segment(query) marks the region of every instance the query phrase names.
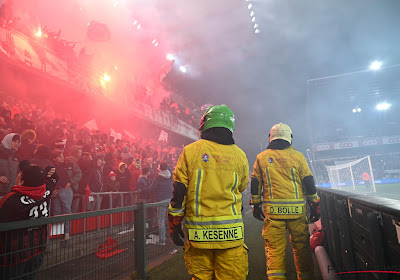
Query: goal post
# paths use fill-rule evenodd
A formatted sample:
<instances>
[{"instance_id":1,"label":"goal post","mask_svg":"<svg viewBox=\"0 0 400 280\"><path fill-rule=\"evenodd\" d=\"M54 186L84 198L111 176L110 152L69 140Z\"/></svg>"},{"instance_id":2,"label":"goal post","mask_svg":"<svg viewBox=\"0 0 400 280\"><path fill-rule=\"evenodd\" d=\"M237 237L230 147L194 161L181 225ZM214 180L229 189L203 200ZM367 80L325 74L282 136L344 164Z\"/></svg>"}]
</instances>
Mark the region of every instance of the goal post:
<instances>
[{"instance_id":1,"label":"goal post","mask_svg":"<svg viewBox=\"0 0 400 280\"><path fill-rule=\"evenodd\" d=\"M335 165L325 165L330 181L332 189L338 189L347 191L360 192L376 192L374 177L371 164L370 155L362 158L354 160L340 161L334 161Z\"/></svg>"}]
</instances>

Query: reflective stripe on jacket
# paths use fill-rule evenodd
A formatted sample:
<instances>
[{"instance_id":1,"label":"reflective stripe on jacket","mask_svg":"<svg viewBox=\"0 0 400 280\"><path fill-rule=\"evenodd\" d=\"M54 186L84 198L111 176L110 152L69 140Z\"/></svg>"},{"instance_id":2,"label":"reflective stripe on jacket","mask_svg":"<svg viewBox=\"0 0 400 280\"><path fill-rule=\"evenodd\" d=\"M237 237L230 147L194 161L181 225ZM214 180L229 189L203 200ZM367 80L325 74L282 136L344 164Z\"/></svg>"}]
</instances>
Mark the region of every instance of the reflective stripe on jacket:
<instances>
[{"instance_id":1,"label":"reflective stripe on jacket","mask_svg":"<svg viewBox=\"0 0 400 280\"><path fill-rule=\"evenodd\" d=\"M242 204L242 192L247 188L249 172L248 161L244 152L235 145L224 145L202 139L185 147L179 159L173 175L174 181L185 184L187 191L181 208L169 207L169 214L175 216L185 215L187 236L191 245L197 248L212 249L224 249L244 245L244 230L241 212Z\"/></svg>"},{"instance_id":2,"label":"reflective stripe on jacket","mask_svg":"<svg viewBox=\"0 0 400 280\"><path fill-rule=\"evenodd\" d=\"M265 214L272 218L279 219L296 219L306 214L305 201L305 190L303 186L303 179L307 176L313 176L303 154L297 151L291 146L283 150L275 149L268 149L259 154L254 165L253 170L252 177L256 178L259 182L259 190L258 194L254 194L252 199L257 200L260 196L262 187Z\"/></svg>"}]
</instances>

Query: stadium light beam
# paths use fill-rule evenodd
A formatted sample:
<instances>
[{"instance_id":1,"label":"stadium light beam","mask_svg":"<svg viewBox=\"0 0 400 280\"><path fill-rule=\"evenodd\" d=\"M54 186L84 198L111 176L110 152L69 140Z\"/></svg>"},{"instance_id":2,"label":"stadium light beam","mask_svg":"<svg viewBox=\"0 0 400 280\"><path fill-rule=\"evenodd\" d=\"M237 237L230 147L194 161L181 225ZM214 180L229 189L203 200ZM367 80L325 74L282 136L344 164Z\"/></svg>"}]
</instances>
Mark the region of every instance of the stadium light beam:
<instances>
[{"instance_id":1,"label":"stadium light beam","mask_svg":"<svg viewBox=\"0 0 400 280\"><path fill-rule=\"evenodd\" d=\"M110 76L106 73L104 73L104 77L103 78L105 82L107 82L111 80Z\"/></svg>"},{"instance_id":2,"label":"stadium light beam","mask_svg":"<svg viewBox=\"0 0 400 280\"><path fill-rule=\"evenodd\" d=\"M187 68L184 66L180 66L180 68L179 68L181 72L186 73L187 72Z\"/></svg>"},{"instance_id":3,"label":"stadium light beam","mask_svg":"<svg viewBox=\"0 0 400 280\"><path fill-rule=\"evenodd\" d=\"M372 70L376 71L380 69L381 69L382 65L382 62L380 61L374 61L370 64L370 68L369 66L370 70Z\"/></svg>"},{"instance_id":4,"label":"stadium light beam","mask_svg":"<svg viewBox=\"0 0 400 280\"><path fill-rule=\"evenodd\" d=\"M388 110L391 106L392 105L386 102L382 102L382 103L377 104L376 109L380 111L384 111Z\"/></svg>"},{"instance_id":5,"label":"stadium light beam","mask_svg":"<svg viewBox=\"0 0 400 280\"><path fill-rule=\"evenodd\" d=\"M166 59L170 61L174 60L174 56L173 55L168 53L166 56Z\"/></svg>"}]
</instances>

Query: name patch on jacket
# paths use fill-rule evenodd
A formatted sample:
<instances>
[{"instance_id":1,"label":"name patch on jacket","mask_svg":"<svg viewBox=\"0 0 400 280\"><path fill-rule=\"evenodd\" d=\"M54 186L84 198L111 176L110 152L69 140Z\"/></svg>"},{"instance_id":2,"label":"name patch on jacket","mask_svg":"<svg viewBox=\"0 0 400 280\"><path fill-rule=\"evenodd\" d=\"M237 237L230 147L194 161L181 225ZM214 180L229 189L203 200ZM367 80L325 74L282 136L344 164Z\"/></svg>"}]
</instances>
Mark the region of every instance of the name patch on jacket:
<instances>
[{"instance_id":1,"label":"name patch on jacket","mask_svg":"<svg viewBox=\"0 0 400 280\"><path fill-rule=\"evenodd\" d=\"M303 207L299 205L300 206L292 206L274 205L275 206L268 205L267 208L267 213L270 214L281 215L298 214L302 214L303 212Z\"/></svg>"},{"instance_id":2,"label":"name patch on jacket","mask_svg":"<svg viewBox=\"0 0 400 280\"><path fill-rule=\"evenodd\" d=\"M219 229L195 229L189 228L188 231L188 239L191 241L195 241L199 242L206 241L210 242L211 241L230 241L243 239L243 235L242 226L237 226L239 227L235 227L226 229L217 228Z\"/></svg>"}]
</instances>

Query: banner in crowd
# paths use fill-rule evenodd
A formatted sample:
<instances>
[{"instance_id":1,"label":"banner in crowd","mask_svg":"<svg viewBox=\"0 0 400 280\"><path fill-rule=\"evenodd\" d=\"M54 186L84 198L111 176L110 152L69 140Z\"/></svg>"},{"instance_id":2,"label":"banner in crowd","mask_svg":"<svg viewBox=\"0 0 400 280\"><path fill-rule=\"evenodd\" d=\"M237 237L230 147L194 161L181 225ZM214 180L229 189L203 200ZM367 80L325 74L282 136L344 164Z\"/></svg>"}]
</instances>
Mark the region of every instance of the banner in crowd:
<instances>
[{"instance_id":1,"label":"banner in crowd","mask_svg":"<svg viewBox=\"0 0 400 280\"><path fill-rule=\"evenodd\" d=\"M314 144L313 146L313 150L314 152L318 152L332 150L339 150L353 148L382 145L391 144L399 144L400 142L400 136L392 136L388 137L368 138L360 140L345 141L337 142L333 142Z\"/></svg>"}]
</instances>

